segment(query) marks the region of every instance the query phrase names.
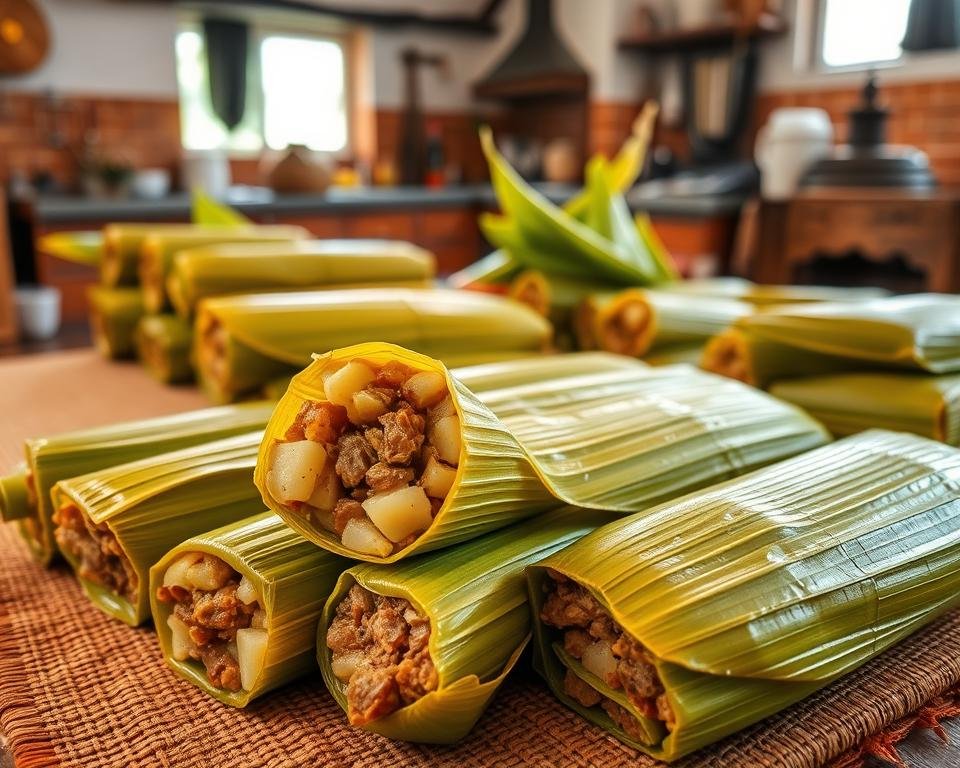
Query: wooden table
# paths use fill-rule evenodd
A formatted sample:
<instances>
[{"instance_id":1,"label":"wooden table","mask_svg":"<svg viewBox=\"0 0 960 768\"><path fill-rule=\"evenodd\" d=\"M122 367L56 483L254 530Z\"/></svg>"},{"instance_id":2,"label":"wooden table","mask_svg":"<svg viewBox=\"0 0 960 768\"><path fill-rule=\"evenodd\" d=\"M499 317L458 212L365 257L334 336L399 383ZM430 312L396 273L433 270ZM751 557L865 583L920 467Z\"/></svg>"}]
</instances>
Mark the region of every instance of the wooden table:
<instances>
[{"instance_id":1,"label":"wooden table","mask_svg":"<svg viewBox=\"0 0 960 768\"><path fill-rule=\"evenodd\" d=\"M777 284L870 284L904 292L960 292L960 192L944 191L918 193L909 191L838 188L803 191L785 202L760 201L751 217L753 221L753 236L739 256L741 272L759 282Z\"/></svg>"},{"instance_id":2,"label":"wooden table","mask_svg":"<svg viewBox=\"0 0 960 768\"><path fill-rule=\"evenodd\" d=\"M3 393L3 418L0 422L0 473L4 472L19 459L22 440L27 436L92 426L102 423L159 415L203 407L209 403L196 389L165 387L152 380L134 363L108 363L100 359L91 348L26 357L17 357L0 360L0 389ZM943 722L951 741L945 745L930 731L915 732L904 742L900 751L907 765L913 768L958 768L960 764L960 719ZM0 768L14 768L4 737L0 732ZM872 761L871 766L886 766L882 761ZM10 376L15 367L18 376Z\"/></svg>"}]
</instances>

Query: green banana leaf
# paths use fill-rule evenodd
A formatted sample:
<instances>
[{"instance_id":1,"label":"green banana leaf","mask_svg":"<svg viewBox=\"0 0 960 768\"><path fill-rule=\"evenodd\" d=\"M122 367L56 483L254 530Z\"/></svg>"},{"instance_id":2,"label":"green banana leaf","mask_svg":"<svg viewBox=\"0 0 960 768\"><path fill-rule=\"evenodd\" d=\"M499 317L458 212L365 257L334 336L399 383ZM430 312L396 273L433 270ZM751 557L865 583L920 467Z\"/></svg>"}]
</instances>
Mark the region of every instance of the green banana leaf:
<instances>
[{"instance_id":1,"label":"green banana leaf","mask_svg":"<svg viewBox=\"0 0 960 768\"><path fill-rule=\"evenodd\" d=\"M38 250L43 253L70 262L86 266L99 267L103 243L102 233L95 231L77 231L75 232L55 232L41 236L38 241Z\"/></svg>"},{"instance_id":2,"label":"green banana leaf","mask_svg":"<svg viewBox=\"0 0 960 768\"><path fill-rule=\"evenodd\" d=\"M191 193L191 219L195 224L210 225L235 225L239 226L253 224L252 220L229 206L218 202L200 188L195 188Z\"/></svg>"},{"instance_id":3,"label":"green banana leaf","mask_svg":"<svg viewBox=\"0 0 960 768\"><path fill-rule=\"evenodd\" d=\"M651 658L677 723L667 736L629 743L658 758L672 761L782 709L859 666L960 603L960 491L954 479L960 476L960 451L917 436L879 431L867 432L609 524L527 570L533 615L540 617L548 569L568 577L586 589ZM581 664L554 652L558 632L536 621L535 662L561 701L574 705L562 686L566 669L592 685ZM577 712L626 741L625 735L601 710L575 705Z\"/></svg>"}]
</instances>

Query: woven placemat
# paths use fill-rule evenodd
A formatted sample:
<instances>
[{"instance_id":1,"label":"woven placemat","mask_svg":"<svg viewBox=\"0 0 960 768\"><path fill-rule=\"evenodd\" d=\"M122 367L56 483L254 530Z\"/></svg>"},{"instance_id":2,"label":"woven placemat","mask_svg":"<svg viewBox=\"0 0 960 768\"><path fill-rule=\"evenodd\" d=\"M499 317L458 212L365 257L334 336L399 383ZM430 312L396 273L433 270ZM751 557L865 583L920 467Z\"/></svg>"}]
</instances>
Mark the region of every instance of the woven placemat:
<instances>
[{"instance_id":1,"label":"woven placemat","mask_svg":"<svg viewBox=\"0 0 960 768\"><path fill-rule=\"evenodd\" d=\"M173 675L164 665L151 628L133 630L111 620L88 604L68 571L37 569L11 526L0 526L0 730L6 736L19 768L94 768L161 767L260 768L422 766L454 767L491 766L551 768L586 766L650 768L663 765L631 750L561 706L532 674L523 670L505 685L471 736L456 747L438 748L397 743L346 727L342 713L316 675L272 693L244 711L225 707ZM960 614L958 610L792 709L673 765L689 768L812 768L826 764L960 682ZM196 392L159 387L132 366L108 366L87 353L73 353L1 365L0 470L14 459L23 436L193 407L204 403Z\"/></svg>"}]
</instances>

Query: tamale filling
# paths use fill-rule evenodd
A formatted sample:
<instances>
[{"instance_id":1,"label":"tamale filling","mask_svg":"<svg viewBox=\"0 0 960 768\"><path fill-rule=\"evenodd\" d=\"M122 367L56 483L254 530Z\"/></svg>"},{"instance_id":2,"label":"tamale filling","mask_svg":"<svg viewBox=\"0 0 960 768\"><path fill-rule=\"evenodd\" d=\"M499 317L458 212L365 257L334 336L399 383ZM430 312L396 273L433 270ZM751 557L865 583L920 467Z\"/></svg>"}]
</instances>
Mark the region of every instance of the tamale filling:
<instances>
[{"instance_id":1,"label":"tamale filling","mask_svg":"<svg viewBox=\"0 0 960 768\"><path fill-rule=\"evenodd\" d=\"M645 351L645 329L651 321L650 312L647 306L639 300L627 299L622 302L611 315L607 317L600 330L602 334L601 348L616 353L634 356L641 354Z\"/></svg>"},{"instance_id":2,"label":"tamale filling","mask_svg":"<svg viewBox=\"0 0 960 768\"><path fill-rule=\"evenodd\" d=\"M411 545L432 523L455 480L461 450L460 421L442 374L432 371L416 371L396 361L379 366L357 359L324 372L324 391L327 401L306 401L283 438L274 444L266 478L267 488L275 500L307 518L311 524L337 534L345 548L384 558Z\"/></svg>"},{"instance_id":3,"label":"tamale filling","mask_svg":"<svg viewBox=\"0 0 960 768\"><path fill-rule=\"evenodd\" d=\"M625 632L587 589L558 573L548 570L550 578L545 585L546 595L540 615L544 623L562 631L563 650L581 663L586 670L615 690L622 690L632 705L647 719L661 721L669 731L675 726L674 716L651 655L644 647ZM629 736L639 741L644 740L642 727L633 714L577 676L572 670L568 670L564 682L565 693L585 707L601 706L614 722Z\"/></svg>"},{"instance_id":4,"label":"tamale filling","mask_svg":"<svg viewBox=\"0 0 960 768\"><path fill-rule=\"evenodd\" d=\"M263 665L267 639L266 616L261 599L251 582L220 559L210 554L192 552L182 556L172 563L165 573L163 583L157 590L157 600L175 606L167 621L171 634L172 657L178 661L192 660L202 663L209 681L214 687L234 692L251 688Z\"/></svg>"},{"instance_id":5,"label":"tamale filling","mask_svg":"<svg viewBox=\"0 0 960 768\"><path fill-rule=\"evenodd\" d=\"M405 599L375 594L355 584L337 607L336 614L327 632L326 643L332 654L332 670L339 680L346 685L349 722L354 725L361 725L386 716L400 708L412 703L439 686L438 675L428 648L431 631L430 619Z\"/></svg>"},{"instance_id":6,"label":"tamale filling","mask_svg":"<svg viewBox=\"0 0 960 768\"><path fill-rule=\"evenodd\" d=\"M727 331L716 336L708 342L705 350L701 367L706 370L752 385L756 384L755 377L751 374L748 362L748 352L745 341L739 333Z\"/></svg>"},{"instance_id":7,"label":"tamale filling","mask_svg":"<svg viewBox=\"0 0 960 768\"><path fill-rule=\"evenodd\" d=\"M78 578L101 586L131 602L136 601L139 582L136 572L112 531L104 523L94 524L75 504L65 503L54 513L55 536L58 546L77 563L75 568Z\"/></svg>"},{"instance_id":8,"label":"tamale filling","mask_svg":"<svg viewBox=\"0 0 960 768\"><path fill-rule=\"evenodd\" d=\"M211 380L222 386L226 383L228 377L227 356L228 333L219 320L210 315L203 315L204 319L199 324L200 342L198 346L198 356L197 365Z\"/></svg>"}]
</instances>

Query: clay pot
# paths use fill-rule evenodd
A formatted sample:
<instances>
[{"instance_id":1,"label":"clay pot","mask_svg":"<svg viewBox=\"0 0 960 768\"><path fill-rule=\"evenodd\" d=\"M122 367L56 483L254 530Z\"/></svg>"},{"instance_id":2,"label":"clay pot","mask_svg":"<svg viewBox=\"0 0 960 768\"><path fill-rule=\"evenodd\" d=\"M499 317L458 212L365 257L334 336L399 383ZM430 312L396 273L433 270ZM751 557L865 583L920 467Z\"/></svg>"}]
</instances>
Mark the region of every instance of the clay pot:
<instances>
[{"instance_id":1,"label":"clay pot","mask_svg":"<svg viewBox=\"0 0 960 768\"><path fill-rule=\"evenodd\" d=\"M267 180L270 187L278 193L323 193L330 184L330 173L325 164L316 158L313 152L303 145L291 145L284 157L279 160L268 173Z\"/></svg>"}]
</instances>

